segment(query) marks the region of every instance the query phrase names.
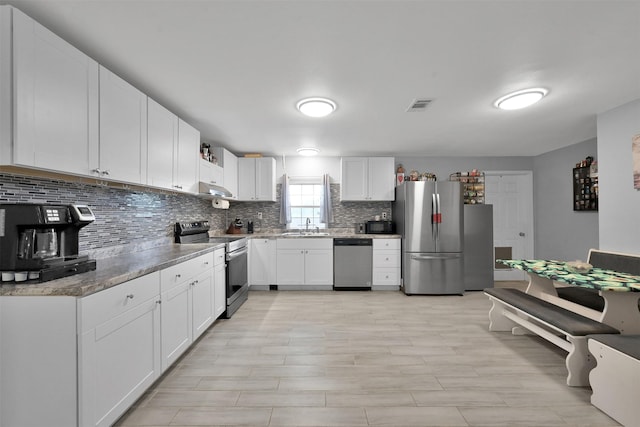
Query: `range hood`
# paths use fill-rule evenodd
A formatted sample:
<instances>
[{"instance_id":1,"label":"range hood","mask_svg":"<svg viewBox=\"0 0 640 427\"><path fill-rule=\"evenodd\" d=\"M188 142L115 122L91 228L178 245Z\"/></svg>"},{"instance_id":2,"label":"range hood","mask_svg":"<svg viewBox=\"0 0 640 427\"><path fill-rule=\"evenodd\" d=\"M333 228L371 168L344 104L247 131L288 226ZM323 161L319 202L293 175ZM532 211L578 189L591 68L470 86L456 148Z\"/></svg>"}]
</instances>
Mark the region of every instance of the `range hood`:
<instances>
[{"instance_id":1,"label":"range hood","mask_svg":"<svg viewBox=\"0 0 640 427\"><path fill-rule=\"evenodd\" d=\"M223 187L213 184L200 181L199 184L199 195L204 196L208 196L216 198L228 199L234 197L230 191Z\"/></svg>"}]
</instances>

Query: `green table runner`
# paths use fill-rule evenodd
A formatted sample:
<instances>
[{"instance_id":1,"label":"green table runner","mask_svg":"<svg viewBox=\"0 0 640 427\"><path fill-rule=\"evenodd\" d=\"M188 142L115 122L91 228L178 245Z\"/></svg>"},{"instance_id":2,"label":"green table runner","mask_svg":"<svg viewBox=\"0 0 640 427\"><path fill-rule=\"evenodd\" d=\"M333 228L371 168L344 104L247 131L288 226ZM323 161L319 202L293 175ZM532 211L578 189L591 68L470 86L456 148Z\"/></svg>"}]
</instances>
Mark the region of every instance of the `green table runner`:
<instances>
[{"instance_id":1,"label":"green table runner","mask_svg":"<svg viewBox=\"0 0 640 427\"><path fill-rule=\"evenodd\" d=\"M588 273L574 273L569 270L565 262L552 260L502 260L500 259L496 261L506 265L556 281L587 288L606 291L640 292L640 277L625 273L602 269L593 267Z\"/></svg>"}]
</instances>

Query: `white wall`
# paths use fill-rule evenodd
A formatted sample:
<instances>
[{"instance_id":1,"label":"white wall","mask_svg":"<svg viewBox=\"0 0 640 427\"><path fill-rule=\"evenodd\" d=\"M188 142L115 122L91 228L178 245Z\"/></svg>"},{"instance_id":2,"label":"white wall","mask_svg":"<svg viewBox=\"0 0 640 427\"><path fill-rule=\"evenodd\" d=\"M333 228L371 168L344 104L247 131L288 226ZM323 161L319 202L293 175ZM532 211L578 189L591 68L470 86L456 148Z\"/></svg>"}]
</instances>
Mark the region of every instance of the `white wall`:
<instances>
[{"instance_id":1,"label":"white wall","mask_svg":"<svg viewBox=\"0 0 640 427\"><path fill-rule=\"evenodd\" d=\"M596 157L598 144L595 138L587 141L540 155L534 159L534 226L535 258L542 259L573 260L586 260L589 248L599 248L598 235L598 212L581 211L573 211L573 187L572 170L576 164L588 156Z\"/></svg>"},{"instance_id":2,"label":"white wall","mask_svg":"<svg viewBox=\"0 0 640 427\"><path fill-rule=\"evenodd\" d=\"M632 138L635 134L640 134L640 99L598 115L597 122L599 177L599 237L600 249L636 254L640 254L640 191L633 189L633 170L631 150Z\"/></svg>"}]
</instances>

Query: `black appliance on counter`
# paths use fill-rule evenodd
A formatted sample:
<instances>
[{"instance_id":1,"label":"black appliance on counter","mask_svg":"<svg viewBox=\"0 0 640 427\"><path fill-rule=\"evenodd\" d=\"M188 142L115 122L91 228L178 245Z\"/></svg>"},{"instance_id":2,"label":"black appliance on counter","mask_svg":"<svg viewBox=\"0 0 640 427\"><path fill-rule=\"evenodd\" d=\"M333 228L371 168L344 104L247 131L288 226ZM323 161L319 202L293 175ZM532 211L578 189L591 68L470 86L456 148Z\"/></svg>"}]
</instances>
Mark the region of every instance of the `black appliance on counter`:
<instances>
[{"instance_id":1,"label":"black appliance on counter","mask_svg":"<svg viewBox=\"0 0 640 427\"><path fill-rule=\"evenodd\" d=\"M208 221L196 221L194 222L176 222L174 230L175 242L181 244L207 243L212 244L225 243L226 261L226 310L223 317L229 319L248 298L248 239L244 237L232 236L209 237L210 226Z\"/></svg>"},{"instance_id":2,"label":"black appliance on counter","mask_svg":"<svg viewBox=\"0 0 640 427\"><path fill-rule=\"evenodd\" d=\"M95 216L87 205L11 204L0 204L0 270L4 273L12 273L16 281L28 280L34 282L43 282L97 269L96 261L89 259L87 255L79 255L79 230L95 220Z\"/></svg>"},{"instance_id":3,"label":"black appliance on counter","mask_svg":"<svg viewBox=\"0 0 640 427\"><path fill-rule=\"evenodd\" d=\"M395 230L394 223L388 220L374 220L370 221L366 221L365 226L366 234L394 234Z\"/></svg>"}]
</instances>

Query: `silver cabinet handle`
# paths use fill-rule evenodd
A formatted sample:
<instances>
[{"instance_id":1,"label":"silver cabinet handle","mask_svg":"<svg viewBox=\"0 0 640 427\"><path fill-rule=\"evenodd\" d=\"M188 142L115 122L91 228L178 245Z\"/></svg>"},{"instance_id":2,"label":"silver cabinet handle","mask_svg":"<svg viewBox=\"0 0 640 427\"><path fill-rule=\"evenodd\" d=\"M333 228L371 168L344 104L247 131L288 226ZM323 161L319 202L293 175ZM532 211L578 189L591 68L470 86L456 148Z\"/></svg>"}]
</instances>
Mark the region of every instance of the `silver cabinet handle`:
<instances>
[{"instance_id":1,"label":"silver cabinet handle","mask_svg":"<svg viewBox=\"0 0 640 427\"><path fill-rule=\"evenodd\" d=\"M127 299L132 299L134 298L134 294L129 294L127 295L126 296Z\"/></svg>"}]
</instances>

